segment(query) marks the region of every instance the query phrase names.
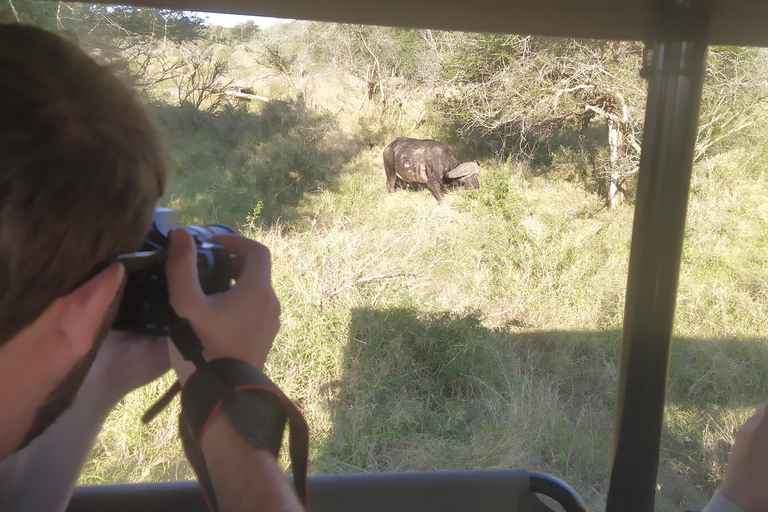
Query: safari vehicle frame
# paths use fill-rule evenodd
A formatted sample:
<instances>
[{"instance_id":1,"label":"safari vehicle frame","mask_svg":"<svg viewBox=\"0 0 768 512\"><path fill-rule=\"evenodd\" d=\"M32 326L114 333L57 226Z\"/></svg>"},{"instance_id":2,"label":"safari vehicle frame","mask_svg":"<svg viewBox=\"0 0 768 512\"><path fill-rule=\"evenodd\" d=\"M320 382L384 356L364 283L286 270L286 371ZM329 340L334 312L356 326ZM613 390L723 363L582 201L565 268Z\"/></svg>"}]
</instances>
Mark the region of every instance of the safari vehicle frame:
<instances>
[{"instance_id":1,"label":"safari vehicle frame","mask_svg":"<svg viewBox=\"0 0 768 512\"><path fill-rule=\"evenodd\" d=\"M133 5L355 23L470 31L533 34L549 36L646 41L642 73L649 83L629 266L607 511L649 511L653 510L677 288L699 110L708 44L768 46L768 3L745 0L399 0L376 2L343 0L129 0ZM343 511L550 510L534 496L538 493L553 496L569 512L584 507L576 495L552 478L522 470L344 475L310 476L310 503L313 511ZM194 482L78 487L68 510L76 512L96 510L188 511L205 510Z\"/></svg>"}]
</instances>

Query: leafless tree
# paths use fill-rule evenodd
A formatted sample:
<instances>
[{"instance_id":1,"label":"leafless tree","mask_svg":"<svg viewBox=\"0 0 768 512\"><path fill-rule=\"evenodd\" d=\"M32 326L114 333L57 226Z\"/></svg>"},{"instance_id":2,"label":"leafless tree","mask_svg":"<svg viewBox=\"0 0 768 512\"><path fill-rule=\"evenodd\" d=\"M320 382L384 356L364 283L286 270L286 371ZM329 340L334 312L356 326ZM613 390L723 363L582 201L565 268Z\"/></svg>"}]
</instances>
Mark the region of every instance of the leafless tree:
<instances>
[{"instance_id":1,"label":"leafless tree","mask_svg":"<svg viewBox=\"0 0 768 512\"><path fill-rule=\"evenodd\" d=\"M191 104L196 111L215 113L227 100L222 93L232 82L225 79L228 69L228 65L226 61L214 58L211 50L202 48L195 43L182 48L184 55L180 72L175 75L173 82L178 89L178 97L179 105Z\"/></svg>"},{"instance_id":2,"label":"leafless tree","mask_svg":"<svg viewBox=\"0 0 768 512\"><path fill-rule=\"evenodd\" d=\"M764 49L753 49L730 47L712 47L708 58L707 77L704 88L698 134L694 159L700 160L713 148L765 124L768 119L768 51Z\"/></svg>"},{"instance_id":3,"label":"leafless tree","mask_svg":"<svg viewBox=\"0 0 768 512\"><path fill-rule=\"evenodd\" d=\"M598 166L609 182L608 203L613 208L624 200L624 182L636 169L642 113L635 105L642 105L646 90L637 73L642 48L637 44L630 43L560 40L533 37L463 34L444 34L440 43L432 43L443 62L443 90L439 107L452 118L462 120L464 130L477 130L499 138L498 154L501 158L511 150L508 142L517 141L516 152L531 156L540 141L549 137L556 130L571 126L585 134L592 120L598 118L605 122L608 131L609 159Z\"/></svg>"}]
</instances>

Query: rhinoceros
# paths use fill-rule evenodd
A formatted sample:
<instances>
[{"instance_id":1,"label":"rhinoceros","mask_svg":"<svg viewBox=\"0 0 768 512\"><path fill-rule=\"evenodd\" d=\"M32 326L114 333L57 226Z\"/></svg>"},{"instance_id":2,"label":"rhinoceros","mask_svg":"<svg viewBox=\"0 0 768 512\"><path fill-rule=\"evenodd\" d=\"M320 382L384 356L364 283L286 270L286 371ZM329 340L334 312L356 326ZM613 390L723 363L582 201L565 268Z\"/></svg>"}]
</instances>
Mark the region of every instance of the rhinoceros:
<instances>
[{"instance_id":1,"label":"rhinoceros","mask_svg":"<svg viewBox=\"0 0 768 512\"><path fill-rule=\"evenodd\" d=\"M424 183L439 203L442 201L442 190L443 186L450 188L480 188L477 176L479 172L479 165L475 162L468 162L460 163L451 150L446 146L433 140L424 140L405 138L397 138L382 152L387 179L387 189L390 193L394 191L397 178L410 183Z\"/></svg>"}]
</instances>

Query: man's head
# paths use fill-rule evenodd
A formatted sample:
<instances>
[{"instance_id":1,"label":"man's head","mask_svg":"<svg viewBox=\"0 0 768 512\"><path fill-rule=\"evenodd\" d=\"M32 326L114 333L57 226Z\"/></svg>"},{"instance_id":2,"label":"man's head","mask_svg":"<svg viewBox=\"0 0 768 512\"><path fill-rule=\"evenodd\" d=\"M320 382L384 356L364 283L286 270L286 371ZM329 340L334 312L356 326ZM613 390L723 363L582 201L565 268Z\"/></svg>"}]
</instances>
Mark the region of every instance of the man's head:
<instances>
[{"instance_id":1,"label":"man's head","mask_svg":"<svg viewBox=\"0 0 768 512\"><path fill-rule=\"evenodd\" d=\"M82 281L96 265L118 254L138 249L150 225L154 206L163 191L165 180L164 152L156 132L133 92L67 40L36 28L20 25L1 25L0 30L0 407L4 408L0 418L18 417L15 426L24 423L23 435L30 428L29 407L42 414L47 398L56 395L62 381L76 382L89 367L105 323L123 278L123 269L114 265L82 285ZM8 396L24 385L23 403ZM0 438L8 436L8 427L0 421ZM0 443L0 457L7 455L8 447Z\"/></svg>"}]
</instances>

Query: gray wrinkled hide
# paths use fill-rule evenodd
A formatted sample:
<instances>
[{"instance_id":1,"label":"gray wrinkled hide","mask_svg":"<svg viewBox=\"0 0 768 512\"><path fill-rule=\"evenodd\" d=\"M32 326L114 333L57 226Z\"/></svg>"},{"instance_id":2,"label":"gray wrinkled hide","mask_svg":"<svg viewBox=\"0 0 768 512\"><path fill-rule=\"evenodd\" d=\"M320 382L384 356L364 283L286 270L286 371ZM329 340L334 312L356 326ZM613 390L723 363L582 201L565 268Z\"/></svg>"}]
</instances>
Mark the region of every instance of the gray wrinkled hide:
<instances>
[{"instance_id":1,"label":"gray wrinkled hide","mask_svg":"<svg viewBox=\"0 0 768 512\"><path fill-rule=\"evenodd\" d=\"M387 192L393 192L398 178L409 183L421 183L426 185L438 202L442 201L442 190L445 185L451 188L479 188L477 177L479 166L476 162L470 162L460 163L451 150L441 143L431 140L424 140L404 138L399 138L394 141L384 150L383 155L385 170L387 177Z\"/></svg>"}]
</instances>

